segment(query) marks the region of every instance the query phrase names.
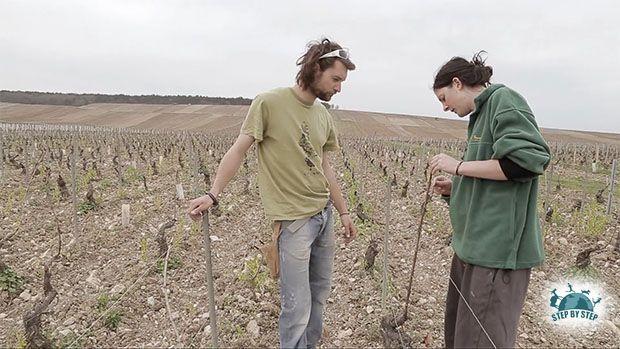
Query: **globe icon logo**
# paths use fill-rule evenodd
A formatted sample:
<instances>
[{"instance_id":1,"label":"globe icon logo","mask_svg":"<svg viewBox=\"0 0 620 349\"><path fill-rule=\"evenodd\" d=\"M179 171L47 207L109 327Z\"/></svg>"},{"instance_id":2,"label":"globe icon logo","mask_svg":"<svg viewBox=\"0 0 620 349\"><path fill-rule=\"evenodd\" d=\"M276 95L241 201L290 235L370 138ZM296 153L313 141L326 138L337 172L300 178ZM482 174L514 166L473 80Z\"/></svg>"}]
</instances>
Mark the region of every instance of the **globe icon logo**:
<instances>
[{"instance_id":1,"label":"globe icon logo","mask_svg":"<svg viewBox=\"0 0 620 349\"><path fill-rule=\"evenodd\" d=\"M582 290L579 292L574 291L572 284L568 283L568 291L564 296L560 296L557 292L557 288L551 291L552 295L550 299L550 306L558 310L552 315L552 320L556 321L569 318L594 320L599 317L594 311L595 306L601 301L601 298L599 297L593 301L590 297L590 290Z\"/></svg>"},{"instance_id":2,"label":"globe icon logo","mask_svg":"<svg viewBox=\"0 0 620 349\"><path fill-rule=\"evenodd\" d=\"M577 293L569 294L563 298L558 307L559 310L576 309L581 309L586 310L593 311L593 305L589 298L583 294Z\"/></svg>"}]
</instances>

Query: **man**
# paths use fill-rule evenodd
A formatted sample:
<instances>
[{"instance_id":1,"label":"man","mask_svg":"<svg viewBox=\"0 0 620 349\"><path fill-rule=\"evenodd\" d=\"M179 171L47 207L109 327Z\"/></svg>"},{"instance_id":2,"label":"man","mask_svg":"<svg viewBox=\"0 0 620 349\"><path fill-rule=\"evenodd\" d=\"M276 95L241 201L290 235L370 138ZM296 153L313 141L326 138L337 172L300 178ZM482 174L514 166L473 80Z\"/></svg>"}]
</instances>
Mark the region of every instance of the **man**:
<instances>
[{"instance_id":1,"label":"man","mask_svg":"<svg viewBox=\"0 0 620 349\"><path fill-rule=\"evenodd\" d=\"M296 85L291 88L278 88L258 95L252 102L238 138L222 159L210 193L189 202L189 216L197 221L203 212L217 203L217 198L238 169L251 145L256 141L258 156L258 181L261 199L267 219L274 221L278 253L281 299L281 314L278 322L281 347L315 347L321 336L323 309L330 292L335 245L331 209L332 204L338 210L344 230L345 242L350 242L358 233L350 217L340 188L326 154L339 148L333 120L324 106L315 99L329 101L333 95L341 91L341 84L346 80L348 71L356 68L350 60L348 51L329 39L323 39L319 42L311 42L306 53L298 59L299 71L296 77Z\"/></svg>"}]
</instances>

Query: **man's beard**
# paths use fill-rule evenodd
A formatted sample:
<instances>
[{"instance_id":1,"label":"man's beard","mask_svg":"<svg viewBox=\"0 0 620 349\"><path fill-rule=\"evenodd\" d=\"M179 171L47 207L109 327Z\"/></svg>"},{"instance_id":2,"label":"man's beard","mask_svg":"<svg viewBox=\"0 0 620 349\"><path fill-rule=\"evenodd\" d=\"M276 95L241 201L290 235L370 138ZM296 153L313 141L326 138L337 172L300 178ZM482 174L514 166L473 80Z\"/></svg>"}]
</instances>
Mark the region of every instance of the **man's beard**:
<instances>
[{"instance_id":1,"label":"man's beard","mask_svg":"<svg viewBox=\"0 0 620 349\"><path fill-rule=\"evenodd\" d=\"M321 90L313 84L309 87L310 92L314 94L318 98L323 101L327 102L330 101L332 96L333 96L333 93L326 92Z\"/></svg>"}]
</instances>

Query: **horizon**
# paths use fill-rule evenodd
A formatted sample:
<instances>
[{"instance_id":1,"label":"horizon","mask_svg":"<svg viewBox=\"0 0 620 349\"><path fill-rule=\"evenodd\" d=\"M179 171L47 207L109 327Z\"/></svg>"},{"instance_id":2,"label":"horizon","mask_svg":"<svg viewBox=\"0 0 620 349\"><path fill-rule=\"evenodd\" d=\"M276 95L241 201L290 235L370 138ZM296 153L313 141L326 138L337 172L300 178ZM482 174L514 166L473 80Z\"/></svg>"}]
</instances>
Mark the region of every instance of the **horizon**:
<instances>
[{"instance_id":1,"label":"horizon","mask_svg":"<svg viewBox=\"0 0 620 349\"><path fill-rule=\"evenodd\" d=\"M217 98L234 99L239 98L252 100L252 98L241 96L230 97L226 96L186 95L172 94L168 95L150 94L142 94L138 95L122 93L107 93L85 92L71 92L49 91L15 90L0 90L0 92L12 92L62 94L91 95L108 95L106 96L120 95L138 97L142 96L179 97L200 97ZM467 123L469 118L468 116L461 118L460 117L436 115L410 114L370 110L362 110L342 108L336 110L375 113L395 115L410 117L440 118L445 120L449 120ZM611 134L620 136L620 131L616 132L612 131L599 130L577 129L554 127L547 127L538 125L541 129L550 130L568 131L589 132L607 134ZM142 104L147 105L153 103L138 103L116 102L99 102L96 104ZM51 104L24 103L17 103L15 104L36 105L49 105ZM182 103L176 103L174 104L160 104L163 105L182 105ZM317 101L326 103L330 102L324 102L317 98ZM195 105L210 105L208 104L192 104ZM1 103L14 103L12 102L0 102ZM72 106L76 107L80 106Z\"/></svg>"}]
</instances>

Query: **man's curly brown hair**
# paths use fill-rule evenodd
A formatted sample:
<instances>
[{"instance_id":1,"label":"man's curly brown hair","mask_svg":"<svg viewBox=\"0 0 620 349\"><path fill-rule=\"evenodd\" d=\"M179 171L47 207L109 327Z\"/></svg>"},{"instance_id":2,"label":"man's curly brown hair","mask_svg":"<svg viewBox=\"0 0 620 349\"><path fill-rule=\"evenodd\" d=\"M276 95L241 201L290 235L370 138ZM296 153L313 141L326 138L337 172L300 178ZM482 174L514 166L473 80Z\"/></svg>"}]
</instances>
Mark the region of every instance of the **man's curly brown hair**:
<instances>
[{"instance_id":1,"label":"man's curly brown hair","mask_svg":"<svg viewBox=\"0 0 620 349\"><path fill-rule=\"evenodd\" d=\"M297 61L296 64L301 67L296 76L296 83L303 89L307 89L314 82L316 75L316 65L318 62L318 66L321 72L333 66L336 60L340 60L348 70L352 71L356 68L355 64L348 59L344 59L337 57L331 57L320 59L318 58L321 56L332 51L343 48L338 44L326 38L323 38L319 41L313 41L308 44L306 53L301 56Z\"/></svg>"}]
</instances>

